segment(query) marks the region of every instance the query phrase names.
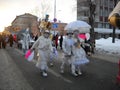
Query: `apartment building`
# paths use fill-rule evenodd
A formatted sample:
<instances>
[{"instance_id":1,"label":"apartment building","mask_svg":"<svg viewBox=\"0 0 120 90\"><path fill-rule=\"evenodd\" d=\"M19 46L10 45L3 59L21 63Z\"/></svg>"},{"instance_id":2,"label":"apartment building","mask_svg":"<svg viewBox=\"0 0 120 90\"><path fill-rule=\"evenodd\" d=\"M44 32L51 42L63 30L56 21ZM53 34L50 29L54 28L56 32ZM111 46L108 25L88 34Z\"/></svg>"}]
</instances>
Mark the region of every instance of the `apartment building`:
<instances>
[{"instance_id":1,"label":"apartment building","mask_svg":"<svg viewBox=\"0 0 120 90\"><path fill-rule=\"evenodd\" d=\"M90 15L90 3L89 5L90 1L96 5L96 9L94 15L95 13L95 18L94 19L95 23L94 24L95 28L111 28L113 27L109 24L108 19L108 17L111 12L113 9L115 4L115 0L77 0L77 20L83 20L89 22L89 18L88 18ZM117 3L119 0L116 0Z\"/></svg>"}]
</instances>

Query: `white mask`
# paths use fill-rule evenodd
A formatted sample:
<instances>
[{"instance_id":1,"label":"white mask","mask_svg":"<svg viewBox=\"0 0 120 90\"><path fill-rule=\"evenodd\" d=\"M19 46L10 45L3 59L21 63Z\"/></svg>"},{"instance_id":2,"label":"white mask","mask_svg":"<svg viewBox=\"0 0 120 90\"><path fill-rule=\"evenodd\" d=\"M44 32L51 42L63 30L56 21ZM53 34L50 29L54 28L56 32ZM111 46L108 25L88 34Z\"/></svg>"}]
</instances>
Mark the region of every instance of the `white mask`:
<instances>
[{"instance_id":1,"label":"white mask","mask_svg":"<svg viewBox=\"0 0 120 90\"><path fill-rule=\"evenodd\" d=\"M49 33L44 33L44 37L46 38L49 38Z\"/></svg>"}]
</instances>

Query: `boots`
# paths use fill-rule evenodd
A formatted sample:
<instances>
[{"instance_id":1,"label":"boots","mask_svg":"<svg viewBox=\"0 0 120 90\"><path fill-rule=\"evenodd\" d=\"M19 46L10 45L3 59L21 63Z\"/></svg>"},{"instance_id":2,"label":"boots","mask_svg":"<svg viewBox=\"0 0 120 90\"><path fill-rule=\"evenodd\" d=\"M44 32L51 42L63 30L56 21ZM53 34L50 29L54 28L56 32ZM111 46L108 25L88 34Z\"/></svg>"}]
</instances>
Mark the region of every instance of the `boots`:
<instances>
[{"instance_id":1,"label":"boots","mask_svg":"<svg viewBox=\"0 0 120 90\"><path fill-rule=\"evenodd\" d=\"M71 67L72 75L76 77L79 75L77 73L76 75L75 69L75 65L71 64Z\"/></svg>"},{"instance_id":2,"label":"boots","mask_svg":"<svg viewBox=\"0 0 120 90\"><path fill-rule=\"evenodd\" d=\"M82 75L82 73L79 69L78 71L78 75Z\"/></svg>"},{"instance_id":3,"label":"boots","mask_svg":"<svg viewBox=\"0 0 120 90\"><path fill-rule=\"evenodd\" d=\"M62 62L62 65L60 67L60 73L62 73L63 75L64 71L64 64L66 63Z\"/></svg>"}]
</instances>

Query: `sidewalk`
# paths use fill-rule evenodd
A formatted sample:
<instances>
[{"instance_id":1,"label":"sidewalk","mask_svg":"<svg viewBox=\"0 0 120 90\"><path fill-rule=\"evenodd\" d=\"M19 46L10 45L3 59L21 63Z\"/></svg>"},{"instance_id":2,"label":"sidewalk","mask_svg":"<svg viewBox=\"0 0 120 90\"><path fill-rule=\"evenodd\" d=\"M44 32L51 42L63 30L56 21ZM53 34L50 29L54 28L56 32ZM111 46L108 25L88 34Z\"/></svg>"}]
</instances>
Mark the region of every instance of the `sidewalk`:
<instances>
[{"instance_id":1,"label":"sidewalk","mask_svg":"<svg viewBox=\"0 0 120 90\"><path fill-rule=\"evenodd\" d=\"M105 54L96 53L91 56L92 57L98 59L104 60L107 61L114 63L118 63L120 59L120 57L118 56Z\"/></svg>"}]
</instances>

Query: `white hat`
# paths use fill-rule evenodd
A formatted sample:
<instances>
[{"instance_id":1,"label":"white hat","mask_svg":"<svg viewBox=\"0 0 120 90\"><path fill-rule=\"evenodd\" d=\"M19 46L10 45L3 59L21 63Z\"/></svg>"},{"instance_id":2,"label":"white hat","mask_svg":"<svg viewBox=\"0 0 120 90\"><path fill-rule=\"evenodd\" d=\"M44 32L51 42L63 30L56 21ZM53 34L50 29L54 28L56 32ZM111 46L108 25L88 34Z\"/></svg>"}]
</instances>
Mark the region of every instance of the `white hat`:
<instances>
[{"instance_id":1,"label":"white hat","mask_svg":"<svg viewBox=\"0 0 120 90\"><path fill-rule=\"evenodd\" d=\"M26 30L28 33L29 29L29 28L27 28Z\"/></svg>"},{"instance_id":2,"label":"white hat","mask_svg":"<svg viewBox=\"0 0 120 90\"><path fill-rule=\"evenodd\" d=\"M46 33L50 33L49 30L45 30L44 32Z\"/></svg>"}]
</instances>

